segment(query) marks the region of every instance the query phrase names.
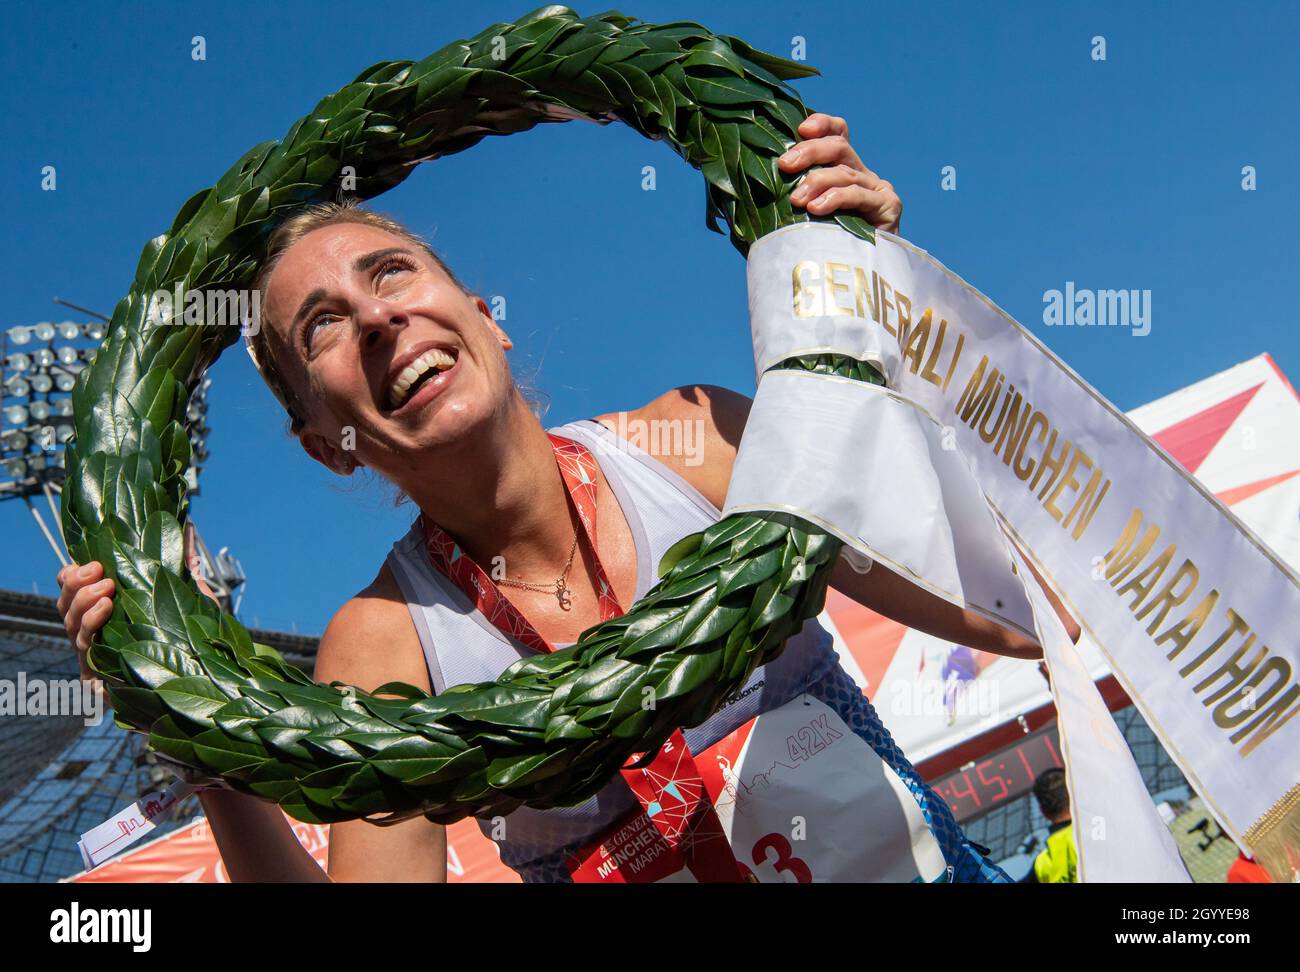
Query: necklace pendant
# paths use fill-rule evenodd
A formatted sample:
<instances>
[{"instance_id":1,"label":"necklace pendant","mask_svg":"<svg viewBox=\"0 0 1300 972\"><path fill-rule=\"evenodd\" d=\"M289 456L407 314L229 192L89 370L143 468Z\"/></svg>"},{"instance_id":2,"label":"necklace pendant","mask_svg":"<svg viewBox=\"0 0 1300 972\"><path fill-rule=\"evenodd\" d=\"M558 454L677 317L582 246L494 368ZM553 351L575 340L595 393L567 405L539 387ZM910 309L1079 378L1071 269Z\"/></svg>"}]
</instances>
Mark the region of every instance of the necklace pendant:
<instances>
[{"instance_id":1,"label":"necklace pendant","mask_svg":"<svg viewBox=\"0 0 1300 972\"><path fill-rule=\"evenodd\" d=\"M571 593L568 589L563 578L556 581L556 593L557 599L561 608L567 611L571 609Z\"/></svg>"}]
</instances>

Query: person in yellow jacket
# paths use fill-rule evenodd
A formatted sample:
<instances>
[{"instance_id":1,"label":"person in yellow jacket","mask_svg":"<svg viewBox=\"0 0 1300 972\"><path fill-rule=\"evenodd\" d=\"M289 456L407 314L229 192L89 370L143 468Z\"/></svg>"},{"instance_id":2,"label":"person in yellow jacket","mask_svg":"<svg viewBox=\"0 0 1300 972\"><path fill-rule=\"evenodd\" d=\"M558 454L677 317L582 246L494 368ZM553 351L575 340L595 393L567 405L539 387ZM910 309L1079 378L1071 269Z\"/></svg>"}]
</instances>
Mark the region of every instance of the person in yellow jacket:
<instances>
[{"instance_id":1,"label":"person in yellow jacket","mask_svg":"<svg viewBox=\"0 0 1300 972\"><path fill-rule=\"evenodd\" d=\"M1070 814L1069 799L1064 769L1054 768L1045 771L1036 778L1033 791L1042 812L1052 826L1044 848L1035 859L1033 868L1021 883L1075 883L1077 879L1077 851Z\"/></svg>"}]
</instances>

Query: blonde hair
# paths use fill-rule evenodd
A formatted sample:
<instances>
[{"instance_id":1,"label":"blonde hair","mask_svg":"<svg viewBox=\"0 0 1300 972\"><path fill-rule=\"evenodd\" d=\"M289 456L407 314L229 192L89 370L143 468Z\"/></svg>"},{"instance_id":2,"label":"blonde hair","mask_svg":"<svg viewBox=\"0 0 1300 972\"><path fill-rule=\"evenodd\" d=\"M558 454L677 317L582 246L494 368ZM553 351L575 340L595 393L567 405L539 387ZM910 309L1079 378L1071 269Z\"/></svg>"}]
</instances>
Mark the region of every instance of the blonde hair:
<instances>
[{"instance_id":1,"label":"blonde hair","mask_svg":"<svg viewBox=\"0 0 1300 972\"><path fill-rule=\"evenodd\" d=\"M406 240L427 253L465 295L477 296L462 283L451 269L424 239L386 215L360 208L358 199L352 198L339 203L331 202L312 204L283 222L268 238L263 261L254 282L254 288L259 291L260 307L266 308L266 288L271 274L286 251L308 234L323 227L345 224L359 224L374 227ZM247 343L250 356L269 387L290 415L290 433L297 435L305 424L306 408L278 365L264 314L258 326L250 335Z\"/></svg>"}]
</instances>

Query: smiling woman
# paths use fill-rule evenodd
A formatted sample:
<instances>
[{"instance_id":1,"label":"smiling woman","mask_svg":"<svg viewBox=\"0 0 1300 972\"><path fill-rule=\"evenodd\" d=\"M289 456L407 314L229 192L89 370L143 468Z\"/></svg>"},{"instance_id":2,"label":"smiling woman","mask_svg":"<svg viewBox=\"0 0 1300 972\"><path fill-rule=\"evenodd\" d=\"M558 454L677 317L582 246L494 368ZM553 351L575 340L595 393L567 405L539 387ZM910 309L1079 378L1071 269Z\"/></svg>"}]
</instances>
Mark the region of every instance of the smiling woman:
<instances>
[{"instance_id":1,"label":"smiling woman","mask_svg":"<svg viewBox=\"0 0 1300 972\"><path fill-rule=\"evenodd\" d=\"M278 227L268 240L265 259L253 286L259 293L259 307L267 308L267 283L285 251L315 229L348 223L369 226L406 241L409 247L426 255L465 296L473 296L450 268L426 241L390 217L360 208L355 198L342 203L323 203L310 206ZM274 329L268 326L268 314L264 312L247 332L246 341L249 354L268 386L290 415L292 433L297 434L301 428L305 409L301 400L280 369L272 342L277 340ZM279 347L287 349L283 341L277 341Z\"/></svg>"},{"instance_id":2,"label":"smiling woman","mask_svg":"<svg viewBox=\"0 0 1300 972\"><path fill-rule=\"evenodd\" d=\"M294 417L294 432L310 455L342 476L368 465L414 497L422 514L391 552L373 584L342 608L322 638L315 677L369 688L398 679L440 695L456 685L490 681L519 659L575 642L583 632L646 595L655 566L684 534L717 521L749 402L733 392L702 386L672 390L640 409L543 430L511 381L507 356L512 344L487 310L431 249L397 222L349 205L313 205L285 223L269 241L269 260L257 280L267 312L252 340L255 361ZM856 874L896 879L916 868L929 880L935 866L958 880L996 879L887 737L866 700L840 667L826 629L810 620L777 660L757 669L731 703L681 738L686 751L703 755L744 724L804 697L828 707L821 717L857 735L918 801L896 834L884 828L871 852L876 870ZM584 879L586 845L608 839L642 817L632 790L618 777L582 805L546 810L519 808L508 816L479 820L500 846L502 859L529 880ZM958 632L969 642L1014 654L1036 650L905 585L841 570L836 585L930 630ZM421 820L379 832L363 823L333 824L331 874L400 877L384 864L419 846L424 857L445 838ZM669 422L698 424L707 431L702 451L649 453L620 438L618 429ZM918 865L912 849L929 843L933 859Z\"/></svg>"},{"instance_id":3,"label":"smiling woman","mask_svg":"<svg viewBox=\"0 0 1300 972\"><path fill-rule=\"evenodd\" d=\"M290 412L301 446L343 476L364 465L404 489L420 508L368 587L341 607L320 642L315 679L364 689L344 703L336 686L319 684L258 653L231 618L217 619L169 564L175 509L137 511L124 505L137 494L158 505L149 457L161 452L171 470L174 435L158 445L177 380L197 360L188 345L167 358L119 327L77 405L90 416L94 393L133 416L104 430L85 419L77 426L89 489L75 476L65 497L79 550L121 552L115 542L154 569L135 568L118 613L89 653L123 715L184 766L201 766L241 792L203 797L231 874L243 878L321 878L275 808L251 795L277 801L300 818L332 822L329 876L336 879L437 879L446 875L442 823L472 813L527 881L606 880L618 848L654 846L649 862L626 862L620 881L682 875L706 879L1006 880L966 839L838 662L829 632L816 621L828 583L875 609L943 638L1018 657L1037 657L1039 647L881 570L856 573L838 559L839 542L787 513L719 518L750 402L743 395L707 385L672 388L619 421L610 412L545 429L519 392L506 357L513 345L480 298L469 292L413 233L351 207L274 213L283 223L266 250L246 254L272 209L335 176L354 129L330 121L373 97L364 136L391 153L368 185L370 196L397 182L415 162L481 138L484 124L515 132L538 122L533 81L600 115L616 107L606 81L646 132L668 133L710 181L710 203L741 245L793 220L792 205L870 237L871 226L896 226L900 207L891 187L860 162L842 118L806 112L781 80L808 72L731 38L716 38L697 25L635 28L618 13L580 21L566 8L544 8L515 26L507 63L493 55L501 24L423 65L382 65L294 127L286 143L328 130L336 145L275 166L250 153L220 190L185 207L177 220L178 244L146 253L160 278L182 271L184 255L227 269L238 259L265 295L253 356ZM737 796L734 779L713 779L747 737L751 750L792 741L785 757L797 765L723 841L710 797ZM111 581L67 573L63 605L82 650L111 616ZM635 449L615 429L645 423L703 424L700 461ZM106 450L110 436L125 428L146 482L138 492L98 490L122 461ZM137 373L109 356L154 353L154 384L128 395L95 383ZM870 365L826 354L781 363L879 382ZM783 833L796 815L812 837L796 854ZM121 499L128 518L98 514L97 498ZM530 95L516 115L498 103Z\"/></svg>"},{"instance_id":4,"label":"smiling woman","mask_svg":"<svg viewBox=\"0 0 1300 972\"><path fill-rule=\"evenodd\" d=\"M391 551L374 582L340 609L321 640L315 677L375 690L396 680L440 695L457 685L491 681L516 661L578 641L581 634L647 594L657 565L684 535L717 522L749 403L736 393L700 385L670 391L633 413L606 414L544 431L510 378L508 336L435 252L398 222L350 205L321 204L288 219L269 240L267 262L256 280L266 312L249 337L250 356L292 417L294 434L312 457L342 476L368 465L414 498L422 513ZM747 724L796 702L824 707L810 740L853 734L914 804L852 855L857 877L946 879L1001 880L1003 874L982 860L890 739L868 702L839 665L828 631L810 619L777 659L757 669L729 704L680 738L686 753L705 754ZM544 811L522 807L505 817L479 818L509 866L531 881L589 880L592 848L645 818L626 782L617 777L583 804ZM445 879L445 833L430 821L414 820L380 830L360 821L332 825L330 875L335 879ZM1008 654L1034 655L1036 648L883 572L838 571L832 581L844 591L920 628ZM245 878L310 874L310 865L284 834L268 847L236 834L285 830L262 806L224 793L203 797L232 872ZM697 424L706 431L701 449L651 454L620 437L619 429L667 423ZM811 865L828 874L827 862L783 857L779 847L773 873ZM822 776L804 781L801 809L810 812ZM859 804L883 796L860 793Z\"/></svg>"}]
</instances>

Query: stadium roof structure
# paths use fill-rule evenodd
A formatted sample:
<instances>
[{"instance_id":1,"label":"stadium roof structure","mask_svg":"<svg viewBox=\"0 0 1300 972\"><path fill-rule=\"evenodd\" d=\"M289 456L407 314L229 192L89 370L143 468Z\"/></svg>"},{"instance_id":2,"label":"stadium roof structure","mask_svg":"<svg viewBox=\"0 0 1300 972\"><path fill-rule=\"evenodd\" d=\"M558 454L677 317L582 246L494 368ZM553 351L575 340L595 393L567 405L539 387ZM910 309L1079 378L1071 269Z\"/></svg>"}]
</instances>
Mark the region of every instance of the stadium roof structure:
<instances>
[{"instance_id":1,"label":"stadium roof structure","mask_svg":"<svg viewBox=\"0 0 1300 972\"><path fill-rule=\"evenodd\" d=\"M11 715L0 719L0 881L38 882L58 880L80 871L84 866L75 844L81 835L171 776L146 754L143 735L118 728L107 711L97 725L88 725L82 715ZM21 680L67 681L80 677L75 655L60 621L54 598L0 589L0 679L16 684ZM253 638L280 651L291 662L310 671L316 651L317 638L253 629ZM183 805L169 826L174 827L187 816Z\"/></svg>"}]
</instances>

